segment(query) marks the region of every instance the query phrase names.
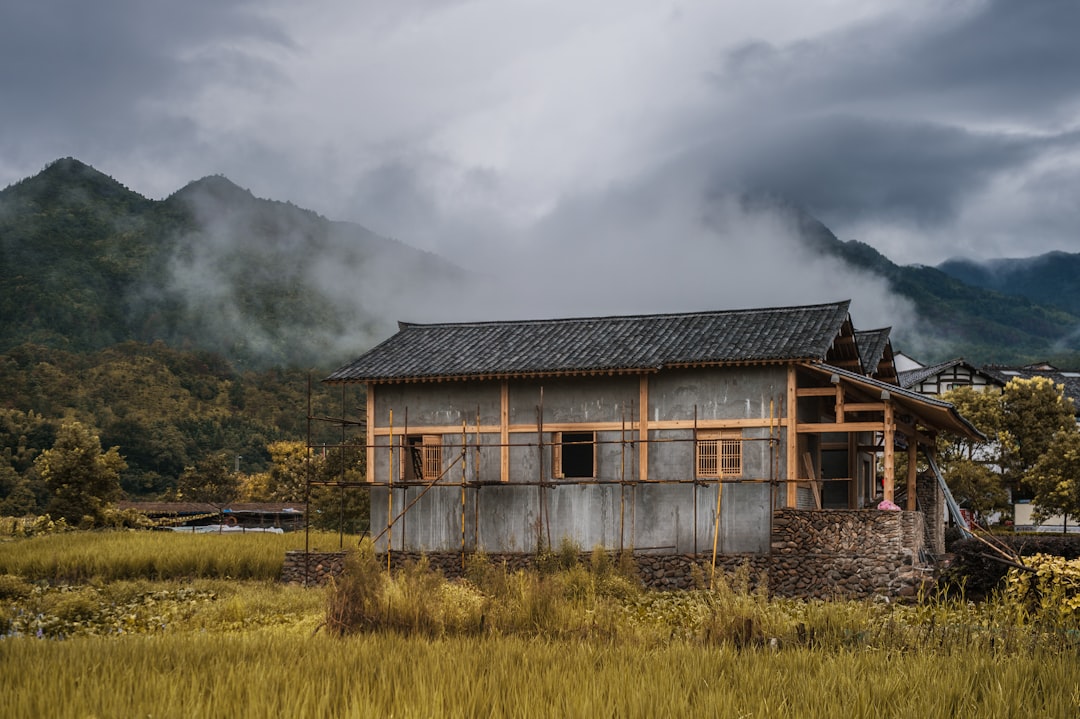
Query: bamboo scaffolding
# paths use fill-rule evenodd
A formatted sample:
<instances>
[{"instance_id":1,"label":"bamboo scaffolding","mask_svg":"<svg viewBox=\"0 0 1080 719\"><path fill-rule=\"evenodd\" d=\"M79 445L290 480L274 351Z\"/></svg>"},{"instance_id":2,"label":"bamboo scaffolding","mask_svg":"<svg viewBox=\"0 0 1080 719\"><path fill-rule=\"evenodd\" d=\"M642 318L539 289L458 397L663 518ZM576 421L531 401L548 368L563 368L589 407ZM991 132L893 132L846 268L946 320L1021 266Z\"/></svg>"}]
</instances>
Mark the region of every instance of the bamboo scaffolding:
<instances>
[{"instance_id":1,"label":"bamboo scaffolding","mask_svg":"<svg viewBox=\"0 0 1080 719\"><path fill-rule=\"evenodd\" d=\"M304 500L309 503L312 486L338 487L339 491L339 543L343 543L345 489L384 486L387 490L387 524L373 539L377 542L386 536L387 570L392 567L393 528L401 527L400 547L406 544L405 522L410 510L434 488L442 483L448 472L460 462L460 548L463 567L469 545L467 538L468 489L472 489L473 549L480 547L480 506L483 487L506 486L508 478L482 479L481 448L501 452L536 449L538 461L537 479L516 478L508 481L518 487L537 487L538 507L536 526L540 545L551 546L550 491L559 487L589 485L620 485L618 552L626 550L626 488L630 488L630 538L636 539L637 487L644 485L683 485L698 488L715 487L711 571L714 576L719 547L724 485L769 484L770 526L779 497L779 488L803 485L808 480L795 476L779 477L782 444L792 427L792 407L785 407L785 397L770 398L768 417L759 425L736 419L738 428L767 430L767 436L742 436L743 445L768 442L767 476L697 477L696 453L690 453L694 464L687 476L642 479L637 461L652 444L693 444L699 441L699 430L716 428L716 419L702 427L695 404L692 420L681 426L688 436L650 437L644 417L638 418L633 400L624 406L615 429L581 429L595 433L593 439L559 443L565 445L620 446L618 477L605 476L564 478L548 477L546 450L552 444L545 439L544 398L542 386L536 411L535 439L510 439L504 419L496 432L482 424L481 408L477 406L470 448L468 423L462 420L460 457L448 463L434 479L410 479L406 473L396 478L395 462L400 465L395 453L407 451L409 432L408 407L403 408L405 423L399 433L394 424L394 409L388 409L387 424L378 432L366 432L373 418L369 405L367 421L345 417L345 391L342 387L342 417L319 416L312 413L309 377L308 418L309 461L312 456L312 422L334 423L341 429L339 445L323 443L323 451L335 449L340 453L342 477L338 480L313 478L310 460ZM375 436L387 437L388 467L386 483L380 483L370 471L366 481L351 481L344 479L346 448L364 450L371 459L382 445L375 442ZM699 496L693 491L693 551L698 554ZM394 488L407 493L414 487L421 491L411 499L403 495L403 506L395 515ZM348 443L347 429L364 429L369 439L362 443ZM810 481L818 486L828 482L853 482L853 477L814 478ZM570 424L596 427L596 423L560 423L559 430ZM472 449L473 471L469 477L467 457ZM603 437L603 433L617 432L617 438ZM311 551L309 539L305 538L305 552ZM634 419L627 423L627 408ZM493 434L500 438L495 442L488 441ZM679 431L664 426L660 431ZM425 434L435 428L424 427Z\"/></svg>"}]
</instances>

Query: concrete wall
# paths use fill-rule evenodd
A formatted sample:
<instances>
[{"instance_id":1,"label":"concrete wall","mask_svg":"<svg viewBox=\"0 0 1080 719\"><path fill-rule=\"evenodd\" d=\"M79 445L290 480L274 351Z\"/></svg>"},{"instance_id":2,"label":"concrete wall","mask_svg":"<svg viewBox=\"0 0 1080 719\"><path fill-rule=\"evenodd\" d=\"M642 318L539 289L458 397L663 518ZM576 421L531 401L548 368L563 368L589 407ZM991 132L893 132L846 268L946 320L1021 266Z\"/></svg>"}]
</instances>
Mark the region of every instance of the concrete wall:
<instances>
[{"instance_id":1,"label":"concrete wall","mask_svg":"<svg viewBox=\"0 0 1080 719\"><path fill-rule=\"evenodd\" d=\"M695 451L693 421L749 420L769 424L771 413L778 421L787 380L783 366L666 371L648 377L649 423L690 422L690 428L650 428L647 480L640 483L639 446L632 428L640 413L640 379L636 376L583 377L509 383L509 424L519 430L510 433L510 481L502 484L500 438L498 432L477 433L474 425L500 425L500 383L495 381L427 383L375 387L375 426L385 428L392 409L396 436L411 428L441 427L443 466L456 463L439 483L453 486L393 488L390 500L386 482L400 479L400 453L390 454L387 436L376 437L368 460L373 469L371 528L376 535L407 506L413 506L378 543L379 549L433 552L460 549L494 552L534 551L549 541L556 546L566 537L583 547L632 548L645 552L695 552L712 547L714 534L721 552L767 553L771 512L784 495L768 478L779 477L785 465L785 445L778 430L771 442L768 426L743 428L743 482L723 485L717 524L717 485L713 482L695 483ZM619 428L597 431L596 476L587 482L568 482L554 477L551 426L611 424ZM542 408L543 435L533 431ZM462 462L462 421L466 424L464 457Z\"/></svg>"},{"instance_id":2,"label":"concrete wall","mask_svg":"<svg viewBox=\"0 0 1080 719\"><path fill-rule=\"evenodd\" d=\"M372 486L371 493L371 528L376 537L386 529L388 516L398 517L408 505L412 505L376 543L377 551L394 550L432 552L457 550L495 552L534 552L543 546L557 546L566 538L585 548L632 549L646 553L691 553L711 548L716 527L717 485L645 483L635 485L566 483L541 486L500 485L466 486L405 487ZM766 553L769 547L770 485L756 483L723 485L717 541L718 551L725 553Z\"/></svg>"}]
</instances>

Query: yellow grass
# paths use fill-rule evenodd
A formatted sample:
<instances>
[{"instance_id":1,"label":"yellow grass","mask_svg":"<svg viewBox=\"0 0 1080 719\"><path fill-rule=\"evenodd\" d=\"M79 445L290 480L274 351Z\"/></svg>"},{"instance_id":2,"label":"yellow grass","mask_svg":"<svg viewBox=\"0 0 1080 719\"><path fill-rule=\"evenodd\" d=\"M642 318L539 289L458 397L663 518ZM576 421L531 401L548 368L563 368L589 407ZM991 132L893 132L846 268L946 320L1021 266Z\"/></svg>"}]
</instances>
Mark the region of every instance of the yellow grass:
<instances>
[{"instance_id":1,"label":"yellow grass","mask_svg":"<svg viewBox=\"0 0 1080 719\"><path fill-rule=\"evenodd\" d=\"M208 578L259 579L276 579L280 574L286 550L304 548L304 533L198 534L140 531L103 531L99 532L68 532L0 542L0 573L53 582L82 582L93 580ZM338 550L340 537L334 533L312 532L311 549ZM345 537L346 546L355 545L355 538Z\"/></svg>"},{"instance_id":2,"label":"yellow grass","mask_svg":"<svg viewBox=\"0 0 1080 719\"><path fill-rule=\"evenodd\" d=\"M1080 703L1080 667L1076 657L1038 652L1018 656L969 651L902 653L855 651L739 649L680 642L649 648L588 642L539 640L514 637L429 639L383 634L339 639L281 629L231 635L195 634L76 639L62 642L21 639L0 641L0 704L6 717L190 717L194 716L399 717L655 717L667 716L778 717L1072 717Z\"/></svg>"}]
</instances>

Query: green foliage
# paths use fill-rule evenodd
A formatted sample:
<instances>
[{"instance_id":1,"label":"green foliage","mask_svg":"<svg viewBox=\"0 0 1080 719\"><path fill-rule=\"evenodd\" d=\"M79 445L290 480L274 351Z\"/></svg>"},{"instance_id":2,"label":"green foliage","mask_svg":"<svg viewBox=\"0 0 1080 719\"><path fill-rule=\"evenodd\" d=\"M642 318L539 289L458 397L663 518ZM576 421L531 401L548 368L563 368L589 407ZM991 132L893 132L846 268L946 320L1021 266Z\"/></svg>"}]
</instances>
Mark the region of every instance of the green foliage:
<instances>
[{"instance_id":1,"label":"green foliage","mask_svg":"<svg viewBox=\"0 0 1080 719\"><path fill-rule=\"evenodd\" d=\"M988 440L983 442L946 434L938 435L937 452L940 465L950 490L962 505L973 510L979 518L994 510L1008 507L1009 496L1000 473L995 471L1000 459L1002 445L1004 414L1001 394L991 390L977 391L968 385L948 391L941 398L953 404L959 413L971 422Z\"/></svg>"},{"instance_id":2,"label":"green foliage","mask_svg":"<svg viewBox=\"0 0 1080 719\"><path fill-rule=\"evenodd\" d=\"M942 469L951 490L960 502L980 515L1008 506L1007 487L1034 492L1038 512L1043 516L1060 511L1080 511L1080 484L1072 480L1080 475L1080 434L1077 430L1072 402L1064 394L1063 387L1043 377L1011 380L1000 394L966 387L955 389L942 396L989 439L985 443L953 437L938 438L937 449Z\"/></svg>"},{"instance_id":3,"label":"green foliage","mask_svg":"<svg viewBox=\"0 0 1080 719\"><path fill-rule=\"evenodd\" d=\"M1024 478L1049 448L1057 432L1077 432L1072 401L1064 396L1063 387L1044 377L1036 377L1029 380L1017 378L1010 381L1003 390L1002 397L1003 418L1002 425L1002 450L1001 463L1006 481L1015 487L1023 483Z\"/></svg>"},{"instance_id":4,"label":"green foliage","mask_svg":"<svg viewBox=\"0 0 1080 719\"><path fill-rule=\"evenodd\" d=\"M222 504L235 500L239 492L239 480L229 462L230 457L222 452L205 458L194 466L187 467L181 475L177 484L176 495L178 501L203 502Z\"/></svg>"},{"instance_id":5,"label":"green foliage","mask_svg":"<svg viewBox=\"0 0 1080 719\"><path fill-rule=\"evenodd\" d=\"M1002 589L1010 566L1000 560L1002 556L987 546L988 539L978 537L959 540L952 545L954 560L942 580L942 585L948 587L950 591L964 594L969 599L984 600ZM1069 560L1080 558L1080 535L1009 535L992 536L992 541L1002 547L1007 554L1014 554L1025 558L1040 554L1056 556Z\"/></svg>"},{"instance_id":6,"label":"green foliage","mask_svg":"<svg viewBox=\"0 0 1080 719\"><path fill-rule=\"evenodd\" d=\"M263 472L272 461L267 446L282 440L301 441L307 434L308 373L297 371L238 372L221 358L205 353L172 350L161 343L142 345L127 342L90 355L77 355L25 344L0 357L0 381L4 381L6 406L0 410L0 513L16 515L45 509L50 493L32 471L34 458L53 445L62 419L74 417L87 426L96 428L104 446L117 446L127 465L120 475L121 487L130 498L156 498L175 488L181 472L225 455L231 465L239 454L242 472ZM341 414L341 390L329 391L319 383L312 384L312 413L323 417ZM342 441L325 423L313 423L312 441L331 444ZM362 469L362 446L344 453L350 478ZM352 412L363 403L362 391L350 390L346 397ZM326 462L337 470L342 464L341 452L329 451Z\"/></svg>"},{"instance_id":7,"label":"green foliage","mask_svg":"<svg viewBox=\"0 0 1080 719\"><path fill-rule=\"evenodd\" d=\"M1080 559L1067 560L1059 556L1036 554L1025 559L1026 570L1014 568L1009 571L1003 594L1006 607L1022 622L1031 622L1056 628L1080 629Z\"/></svg>"},{"instance_id":8,"label":"green foliage","mask_svg":"<svg viewBox=\"0 0 1080 719\"><path fill-rule=\"evenodd\" d=\"M35 461L35 468L52 494L48 508L50 514L61 517L69 522L96 525L101 523L107 506L120 498L119 475L125 464L115 446L103 453L99 438L78 422L69 422L62 425L52 448L42 453Z\"/></svg>"},{"instance_id":9,"label":"green foliage","mask_svg":"<svg viewBox=\"0 0 1080 719\"><path fill-rule=\"evenodd\" d=\"M1034 492L1035 518L1043 520L1054 514L1062 514L1073 518L1080 517L1080 432L1073 429L1057 431L1046 452L1040 456L1024 478L1025 484Z\"/></svg>"}]
</instances>

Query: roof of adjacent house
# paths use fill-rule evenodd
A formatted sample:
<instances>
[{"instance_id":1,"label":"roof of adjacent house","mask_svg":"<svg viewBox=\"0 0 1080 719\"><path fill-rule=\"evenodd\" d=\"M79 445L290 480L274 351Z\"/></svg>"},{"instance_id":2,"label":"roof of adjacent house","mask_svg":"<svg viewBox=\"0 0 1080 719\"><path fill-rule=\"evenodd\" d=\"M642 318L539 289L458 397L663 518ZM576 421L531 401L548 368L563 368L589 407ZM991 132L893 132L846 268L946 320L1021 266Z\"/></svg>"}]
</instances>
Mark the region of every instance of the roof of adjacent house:
<instances>
[{"instance_id":1,"label":"roof of adjacent house","mask_svg":"<svg viewBox=\"0 0 1080 719\"><path fill-rule=\"evenodd\" d=\"M151 515L160 515L178 516L220 513L302 514L306 506L302 503L267 502L227 503L221 505L204 502L128 501L124 500L117 504L121 510L131 509Z\"/></svg>"},{"instance_id":2,"label":"roof of adjacent house","mask_svg":"<svg viewBox=\"0 0 1080 719\"><path fill-rule=\"evenodd\" d=\"M334 371L324 382L389 382L449 378L496 377L618 371L650 371L672 366L825 359L834 341L849 322L849 300L819 305L688 313L543 320L432 324L400 323L398 332L354 361Z\"/></svg>"},{"instance_id":3,"label":"roof of adjacent house","mask_svg":"<svg viewBox=\"0 0 1080 719\"><path fill-rule=\"evenodd\" d=\"M981 371L985 374L999 380L1003 385L1016 378L1029 379L1036 377L1045 377L1057 384L1064 385L1064 395L1073 400L1078 415L1080 415L1080 371L1062 370L1046 363L1038 363L1019 367L1011 367L992 365L984 366Z\"/></svg>"},{"instance_id":4,"label":"roof of adjacent house","mask_svg":"<svg viewBox=\"0 0 1080 719\"><path fill-rule=\"evenodd\" d=\"M855 332L861 362L865 371L871 374L875 373L883 357L890 338L891 328L882 328L873 330L860 330Z\"/></svg>"},{"instance_id":5,"label":"roof of adjacent house","mask_svg":"<svg viewBox=\"0 0 1080 719\"><path fill-rule=\"evenodd\" d=\"M962 357L929 366L919 367L915 369L898 372L898 380L901 387L908 388L913 387L939 374L955 367L962 366L973 374L980 374L995 379L999 379L997 375L984 369L980 370L966 361Z\"/></svg>"}]
</instances>

